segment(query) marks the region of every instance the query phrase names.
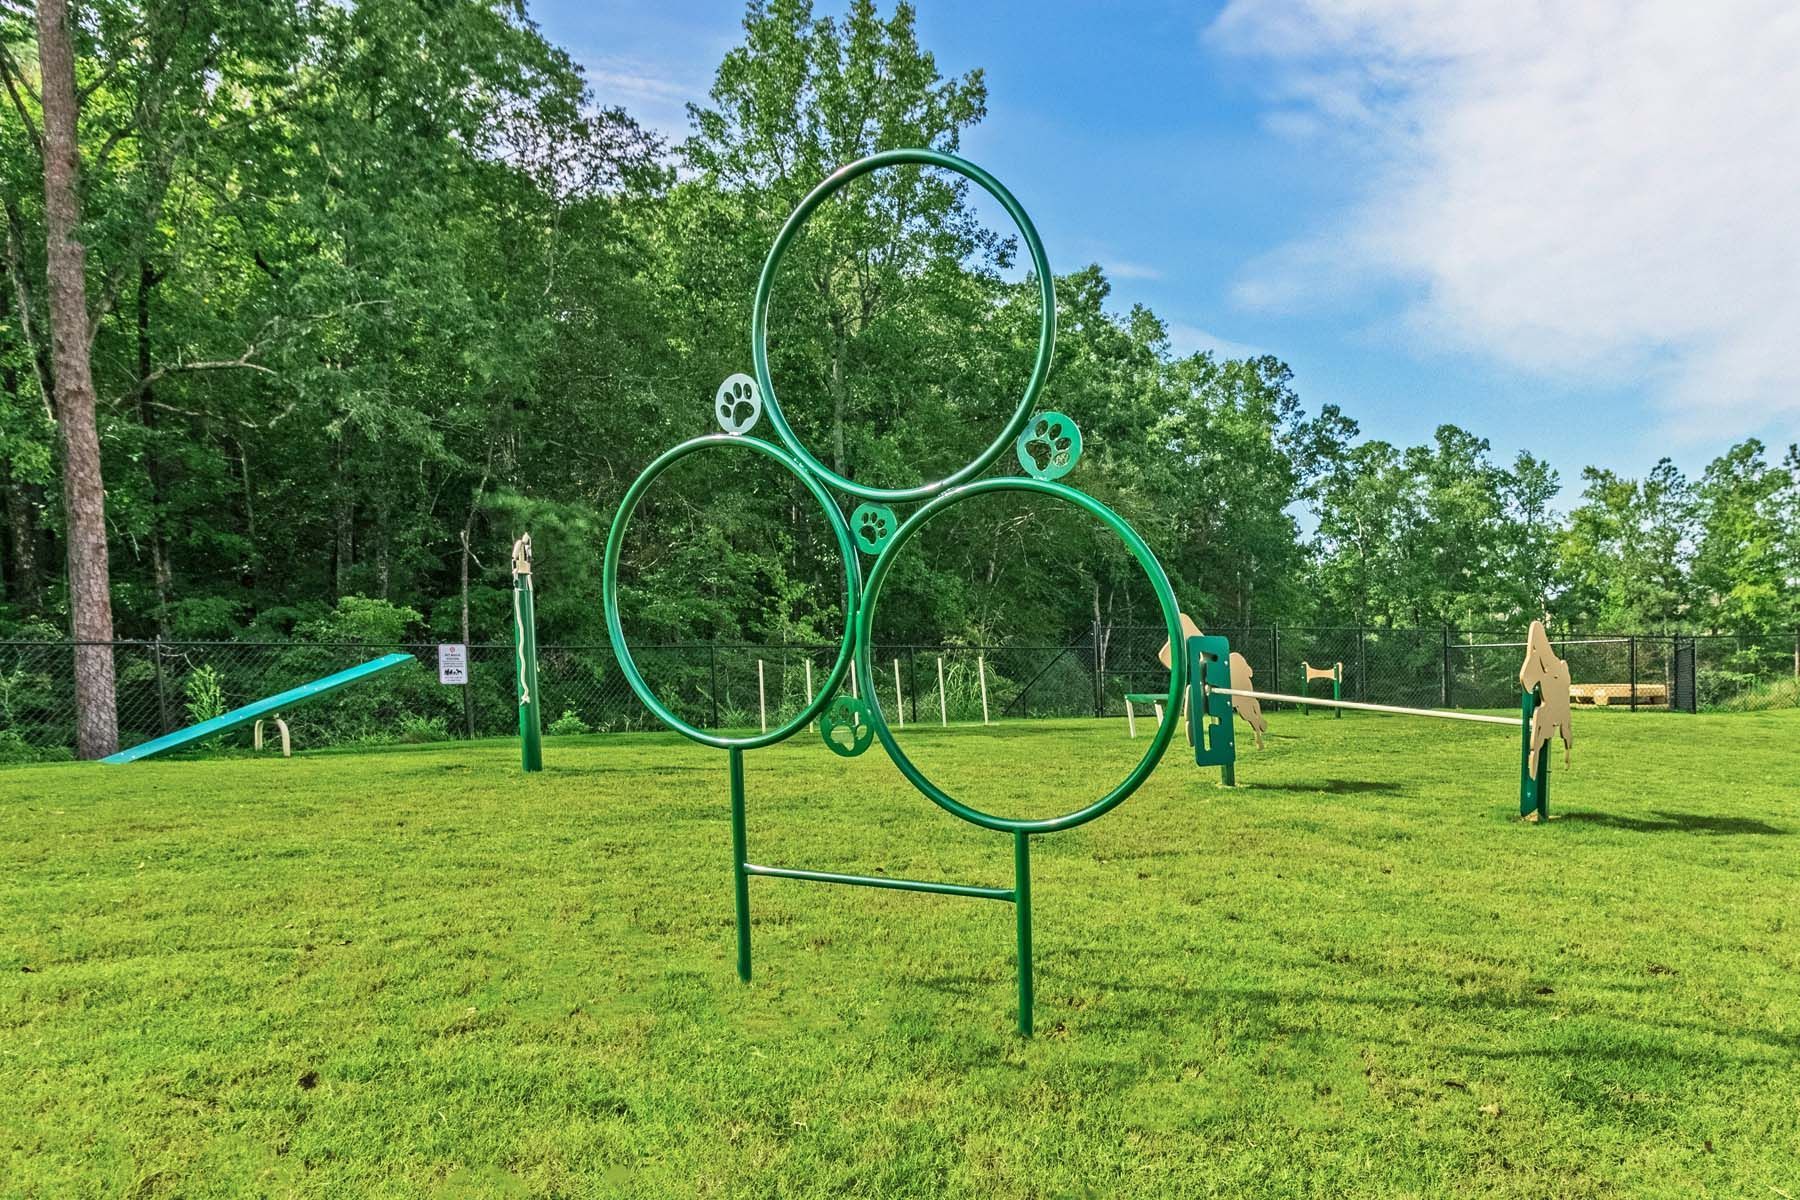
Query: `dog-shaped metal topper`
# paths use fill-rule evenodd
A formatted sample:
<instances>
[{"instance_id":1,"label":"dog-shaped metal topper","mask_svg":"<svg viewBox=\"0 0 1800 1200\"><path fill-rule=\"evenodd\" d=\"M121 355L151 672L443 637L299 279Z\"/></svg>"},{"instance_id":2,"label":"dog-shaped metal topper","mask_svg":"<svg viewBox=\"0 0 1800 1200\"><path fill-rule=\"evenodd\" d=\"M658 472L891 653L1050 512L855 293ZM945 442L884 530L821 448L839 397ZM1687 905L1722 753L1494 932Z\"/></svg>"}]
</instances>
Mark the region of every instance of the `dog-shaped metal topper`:
<instances>
[{"instance_id":1,"label":"dog-shaped metal topper","mask_svg":"<svg viewBox=\"0 0 1800 1200\"><path fill-rule=\"evenodd\" d=\"M1519 676L1522 689L1527 692L1538 689L1539 699L1532 712L1530 751L1526 762L1531 778L1536 779L1539 751L1550 742L1553 729L1559 733L1565 748L1565 766L1569 762L1573 739L1570 728L1571 674L1567 662L1556 656L1543 621L1533 621L1528 634L1525 659Z\"/></svg>"}]
</instances>

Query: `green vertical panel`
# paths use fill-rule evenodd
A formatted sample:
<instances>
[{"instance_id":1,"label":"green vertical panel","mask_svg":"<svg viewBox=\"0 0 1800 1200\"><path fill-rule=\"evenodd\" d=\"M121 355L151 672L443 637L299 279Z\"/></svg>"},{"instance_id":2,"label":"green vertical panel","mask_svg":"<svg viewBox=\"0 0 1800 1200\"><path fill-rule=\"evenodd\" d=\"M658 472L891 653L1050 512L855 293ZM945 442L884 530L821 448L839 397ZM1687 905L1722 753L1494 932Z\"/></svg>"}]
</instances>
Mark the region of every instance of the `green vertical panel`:
<instances>
[{"instance_id":1,"label":"green vertical panel","mask_svg":"<svg viewBox=\"0 0 1800 1200\"><path fill-rule=\"evenodd\" d=\"M1226 637L1203 635L1187 639L1189 675L1189 708L1196 764L1202 766L1221 766L1223 783L1235 786L1235 741L1231 698L1207 688L1230 688L1230 649Z\"/></svg>"}]
</instances>

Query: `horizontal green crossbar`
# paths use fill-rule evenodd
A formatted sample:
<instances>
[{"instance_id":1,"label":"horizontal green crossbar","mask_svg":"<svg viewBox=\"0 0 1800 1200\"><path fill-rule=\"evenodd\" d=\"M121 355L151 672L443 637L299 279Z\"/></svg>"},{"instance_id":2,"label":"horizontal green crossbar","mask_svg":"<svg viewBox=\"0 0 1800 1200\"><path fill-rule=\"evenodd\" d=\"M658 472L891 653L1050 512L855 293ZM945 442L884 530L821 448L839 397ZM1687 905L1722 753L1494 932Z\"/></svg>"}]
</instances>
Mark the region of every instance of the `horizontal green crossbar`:
<instances>
[{"instance_id":1,"label":"horizontal green crossbar","mask_svg":"<svg viewBox=\"0 0 1800 1200\"><path fill-rule=\"evenodd\" d=\"M1008 902L1015 902L1016 895L1013 889L996 888L885 877L874 877L765 866L744 862L743 869L746 874L782 878L959 896Z\"/></svg>"}]
</instances>

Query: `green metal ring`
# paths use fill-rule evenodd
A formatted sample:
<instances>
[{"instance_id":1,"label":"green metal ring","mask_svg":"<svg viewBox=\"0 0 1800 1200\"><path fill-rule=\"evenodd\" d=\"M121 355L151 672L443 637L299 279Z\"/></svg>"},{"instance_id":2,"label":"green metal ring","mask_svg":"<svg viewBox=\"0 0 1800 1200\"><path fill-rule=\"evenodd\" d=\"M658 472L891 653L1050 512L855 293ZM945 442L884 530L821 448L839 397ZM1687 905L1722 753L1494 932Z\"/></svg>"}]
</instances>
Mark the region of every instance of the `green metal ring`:
<instances>
[{"instance_id":1,"label":"green metal ring","mask_svg":"<svg viewBox=\"0 0 1800 1200\"><path fill-rule=\"evenodd\" d=\"M777 235L761 273L754 297L751 334L753 371L762 395L764 413L779 439L806 467L839 489L861 499L893 503L924 500L976 476L998 458L1024 428L1051 368L1056 332L1056 308L1054 282L1042 242L1026 211L1002 184L982 168L958 156L926 149L895 149L874 154L838 169L805 197ZM1039 284L1041 311L1038 349L1030 377L1017 408L1001 433L975 460L942 480L907 488L878 488L856 483L834 472L807 450L785 419L769 370L766 345L770 295L782 255L812 212L833 194L857 178L883 167L912 164L934 166L949 170L977 183L1003 206L1015 222L1027 246Z\"/></svg>"},{"instance_id":2,"label":"green metal ring","mask_svg":"<svg viewBox=\"0 0 1800 1200\"><path fill-rule=\"evenodd\" d=\"M641 473L624 495L608 535L603 566L603 606L609 640L627 682L646 707L667 726L702 744L723 749L753 749L775 744L808 726L832 702L854 656L855 616L861 590L860 566L848 527L836 503L816 478L782 449L762 439L740 434L714 434L696 437L665 452ZM833 529L844 565L844 598L845 627L837 659L813 701L787 723L769 732L742 738L725 737L703 731L682 720L654 695L640 673L626 643L618 605L618 560L629 521L647 487L658 475L685 456L713 446L747 448L766 455L798 478L823 508Z\"/></svg>"},{"instance_id":3,"label":"green metal ring","mask_svg":"<svg viewBox=\"0 0 1800 1200\"><path fill-rule=\"evenodd\" d=\"M1067 500L1092 515L1121 537L1149 578L1163 612L1172 645L1182 645L1179 605L1160 562L1135 530L1108 507L1084 493L1061 483L1014 476L986 478L942 493L920 508L898 529L877 560L868 579L856 623L857 658L862 679L875 679L871 650L875 610L882 585L898 553L934 514L964 499L991 492L1022 491ZM877 737L904 776L920 791L951 814L984 828L1015 833L1047 833L1075 827L1104 815L1132 794L1150 775L1170 743L1179 721L1162 721L1145 754L1121 783L1087 806L1058 817L1038 819L1007 818L985 813L958 801L925 777L897 745L883 712L878 688L871 687L864 702ZM1173 654L1169 687L1166 697L1168 712L1179 713L1186 672L1185 654Z\"/></svg>"}]
</instances>

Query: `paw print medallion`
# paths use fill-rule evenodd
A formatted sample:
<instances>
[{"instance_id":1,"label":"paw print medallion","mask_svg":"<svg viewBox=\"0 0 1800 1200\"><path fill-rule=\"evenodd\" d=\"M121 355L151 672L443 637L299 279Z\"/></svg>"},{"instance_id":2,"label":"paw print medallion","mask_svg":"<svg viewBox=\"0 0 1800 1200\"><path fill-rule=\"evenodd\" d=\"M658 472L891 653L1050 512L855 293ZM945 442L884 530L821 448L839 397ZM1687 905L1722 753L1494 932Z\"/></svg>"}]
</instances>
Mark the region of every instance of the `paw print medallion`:
<instances>
[{"instance_id":1,"label":"paw print medallion","mask_svg":"<svg viewBox=\"0 0 1800 1200\"><path fill-rule=\"evenodd\" d=\"M1082 441L1079 429L1072 419L1058 412L1043 412L1033 417L1015 443L1016 456L1021 466L1031 477L1042 480L1053 480L1067 474L1075 465L1081 453Z\"/></svg>"},{"instance_id":2,"label":"paw print medallion","mask_svg":"<svg viewBox=\"0 0 1800 1200\"><path fill-rule=\"evenodd\" d=\"M738 435L748 432L759 420L762 408L760 393L755 380L746 374L738 373L730 376L720 385L715 398L715 412L721 428L728 434Z\"/></svg>"},{"instance_id":3,"label":"paw print medallion","mask_svg":"<svg viewBox=\"0 0 1800 1200\"><path fill-rule=\"evenodd\" d=\"M888 541L897 526L897 519L893 511L885 506L865 501L852 512L851 523L853 536L860 549L871 555L877 555Z\"/></svg>"},{"instance_id":4,"label":"paw print medallion","mask_svg":"<svg viewBox=\"0 0 1800 1200\"><path fill-rule=\"evenodd\" d=\"M820 734L826 745L836 754L843 757L856 757L868 749L874 738L874 727L868 720L866 704L858 699L846 696L838 696L819 719Z\"/></svg>"}]
</instances>

